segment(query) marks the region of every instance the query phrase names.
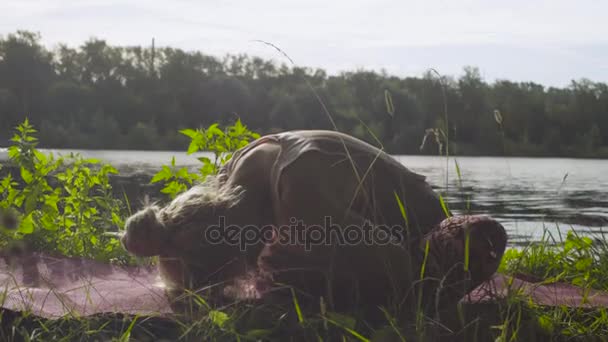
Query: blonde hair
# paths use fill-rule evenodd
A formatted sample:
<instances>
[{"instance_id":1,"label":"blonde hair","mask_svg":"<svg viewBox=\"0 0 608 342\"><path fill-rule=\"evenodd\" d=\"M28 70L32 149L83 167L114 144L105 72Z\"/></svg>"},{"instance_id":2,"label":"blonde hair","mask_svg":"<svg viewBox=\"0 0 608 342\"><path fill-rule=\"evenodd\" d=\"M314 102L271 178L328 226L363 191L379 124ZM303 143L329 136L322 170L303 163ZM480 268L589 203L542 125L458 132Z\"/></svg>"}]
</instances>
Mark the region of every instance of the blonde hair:
<instances>
[{"instance_id":1,"label":"blonde hair","mask_svg":"<svg viewBox=\"0 0 608 342\"><path fill-rule=\"evenodd\" d=\"M241 199L244 192L241 186L231 186L227 185L218 176L208 176L204 182L196 185L185 192L179 195L170 203L159 211L159 218L163 225L169 229L179 229L192 224L201 224L210 220L214 220L216 216L224 214L225 210L229 209L237 205Z\"/></svg>"}]
</instances>

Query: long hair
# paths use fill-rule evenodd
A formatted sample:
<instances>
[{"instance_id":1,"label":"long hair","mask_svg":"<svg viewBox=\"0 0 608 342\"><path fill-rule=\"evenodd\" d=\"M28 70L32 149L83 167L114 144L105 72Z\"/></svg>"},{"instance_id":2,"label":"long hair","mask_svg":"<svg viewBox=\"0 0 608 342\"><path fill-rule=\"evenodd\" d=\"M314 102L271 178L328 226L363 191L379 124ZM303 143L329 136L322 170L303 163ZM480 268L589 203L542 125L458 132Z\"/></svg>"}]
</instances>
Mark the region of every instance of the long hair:
<instances>
[{"instance_id":1,"label":"long hair","mask_svg":"<svg viewBox=\"0 0 608 342\"><path fill-rule=\"evenodd\" d=\"M220 177L214 176L208 176L204 182L196 185L178 196L166 206L159 210L159 219L166 228L170 230L185 228L193 224L200 224L215 219L217 215L222 215L227 210L237 205L241 200L244 190L239 186L232 186L225 183Z\"/></svg>"}]
</instances>

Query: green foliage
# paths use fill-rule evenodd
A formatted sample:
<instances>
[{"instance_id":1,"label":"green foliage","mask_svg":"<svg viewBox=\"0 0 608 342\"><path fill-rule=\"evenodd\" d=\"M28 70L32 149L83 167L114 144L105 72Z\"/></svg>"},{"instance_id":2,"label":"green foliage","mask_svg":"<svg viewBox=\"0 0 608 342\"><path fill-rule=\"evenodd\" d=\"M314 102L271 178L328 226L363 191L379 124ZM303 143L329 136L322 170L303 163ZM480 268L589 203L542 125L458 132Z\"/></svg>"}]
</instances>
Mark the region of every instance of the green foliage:
<instances>
[{"instance_id":1,"label":"green foliage","mask_svg":"<svg viewBox=\"0 0 608 342\"><path fill-rule=\"evenodd\" d=\"M161 170L154 175L150 182L153 183L161 182L165 185L161 190L161 192L170 196L170 198L175 198L178 194L187 190L196 180L200 179L200 174L189 172L188 168L184 167L177 169L175 162L175 157L173 157L170 166L164 165L162 166Z\"/></svg>"},{"instance_id":2,"label":"green foliage","mask_svg":"<svg viewBox=\"0 0 608 342\"><path fill-rule=\"evenodd\" d=\"M163 182L165 186L161 191L173 198L190 187L195 181L203 181L207 176L216 174L221 166L227 162L232 156L233 152L245 146L251 141L260 137L260 135L249 130L239 119L232 125L225 127L223 130L219 128L217 123L213 124L206 128L201 128L196 130L190 129L181 130L180 133L191 139L187 152L188 154L192 154L201 151L213 153L213 160L204 156L197 158L203 164L199 170L199 173L192 173L185 167L177 168L175 162L175 158L172 158L171 166L163 165L161 170L153 176L151 183Z\"/></svg>"},{"instance_id":3,"label":"green foliage","mask_svg":"<svg viewBox=\"0 0 608 342\"><path fill-rule=\"evenodd\" d=\"M569 231L565 239L557 241L547 234L538 242L534 242L524 248L513 248L506 250L498 272L513 275L528 275L545 284L556 282L566 282L582 287L584 296L592 289L608 291L608 243L603 237L594 239L577 235L575 231ZM501 324L495 327L499 334L497 341L524 341L534 336L534 332L546 336L548 340L601 340L608 335L608 310L604 308L572 307L560 306L554 307L540 306L518 291L511 291L504 302L500 304Z\"/></svg>"},{"instance_id":4,"label":"green foliage","mask_svg":"<svg viewBox=\"0 0 608 342\"><path fill-rule=\"evenodd\" d=\"M200 170L202 177L207 175L217 173L219 167L227 162L232 156L233 152L245 146L251 141L260 137L260 135L251 131L238 119L234 124L227 127L223 130L219 129L217 123L213 124L207 128L203 128L196 130L188 129L182 130L179 132L191 139L187 153L190 154L200 151L205 151L213 153L214 157L213 161L203 156L198 159L204 164Z\"/></svg>"},{"instance_id":5,"label":"green foliage","mask_svg":"<svg viewBox=\"0 0 608 342\"><path fill-rule=\"evenodd\" d=\"M546 238L539 242L535 242L523 249L508 249L503 257L500 271L509 274L521 273L533 275L542 279L547 282L559 281L568 282L586 288L594 288L602 290L608 290L608 243L603 239L594 240L590 238L577 235L575 231L569 231L564 241L553 243Z\"/></svg>"},{"instance_id":6,"label":"green foliage","mask_svg":"<svg viewBox=\"0 0 608 342\"><path fill-rule=\"evenodd\" d=\"M109 176L118 172L111 165L100 165L99 161L72 154L68 156L55 158L53 154L45 154L36 149L37 141L36 132L27 119L18 126L8 153L13 168L18 171L18 177L9 172L0 183L0 207L6 215L14 216L18 224L15 228L6 225L0 229L0 245L5 246L17 240L26 240L36 251L57 252L70 256L83 256L97 259L106 260L124 255L116 238L104 233L118 230L123 225L121 203L112 197Z\"/></svg>"}]
</instances>

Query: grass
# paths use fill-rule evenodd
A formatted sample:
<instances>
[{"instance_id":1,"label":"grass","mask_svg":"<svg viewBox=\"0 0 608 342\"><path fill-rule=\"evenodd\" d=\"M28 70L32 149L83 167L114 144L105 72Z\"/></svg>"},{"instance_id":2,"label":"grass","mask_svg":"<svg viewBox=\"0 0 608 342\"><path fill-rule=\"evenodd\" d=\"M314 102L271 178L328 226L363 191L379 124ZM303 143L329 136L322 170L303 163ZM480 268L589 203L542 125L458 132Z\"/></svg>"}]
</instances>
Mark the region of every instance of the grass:
<instances>
[{"instance_id":1,"label":"grass","mask_svg":"<svg viewBox=\"0 0 608 342\"><path fill-rule=\"evenodd\" d=\"M573 230L568 231L565 238L555 238L545 230L545 233L540 241L532 242L523 248L508 249L503 257L499 272L509 275L525 275L537 278L543 285L558 282L568 283L581 287L584 294L583 303L590 290L608 291L608 244L603 234L594 239L589 237L580 236ZM566 306L546 307L537 305L528 298L517 293L512 293L501 304L502 323L500 327L502 341L523 340L522 335L531 330L549 340L608 340L608 308L571 308Z\"/></svg>"}]
</instances>

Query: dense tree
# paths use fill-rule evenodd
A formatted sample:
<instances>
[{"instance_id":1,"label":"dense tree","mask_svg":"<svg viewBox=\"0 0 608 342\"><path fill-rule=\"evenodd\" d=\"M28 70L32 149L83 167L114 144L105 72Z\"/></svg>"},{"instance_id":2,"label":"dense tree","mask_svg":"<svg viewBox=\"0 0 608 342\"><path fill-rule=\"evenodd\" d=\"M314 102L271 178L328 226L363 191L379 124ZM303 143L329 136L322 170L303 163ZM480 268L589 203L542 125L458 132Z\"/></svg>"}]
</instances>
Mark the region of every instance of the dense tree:
<instances>
[{"instance_id":1,"label":"dense tree","mask_svg":"<svg viewBox=\"0 0 608 342\"><path fill-rule=\"evenodd\" d=\"M62 45L50 51L40 43L40 34L20 31L0 38L0 146L7 145L11 129L27 116L41 131L41 145L48 147L148 149L183 149L185 143L176 133L178 129L208 125L214 122L227 123L239 117L254 130L263 133L292 129L332 129L333 125L325 110L329 111L337 128L385 148L392 153L438 153L435 145L420 151L421 142L431 127L440 137L449 136L451 153L461 154L582 156L608 157L608 85L583 79L574 81L566 88L546 88L539 84L504 80L488 83L481 77L478 69L467 66L459 78L446 77L430 71L420 77L399 78L382 72L360 70L329 76L323 70L281 65L256 57L229 55L222 58L171 48L110 46L104 40L92 39L75 48Z\"/></svg>"}]
</instances>

